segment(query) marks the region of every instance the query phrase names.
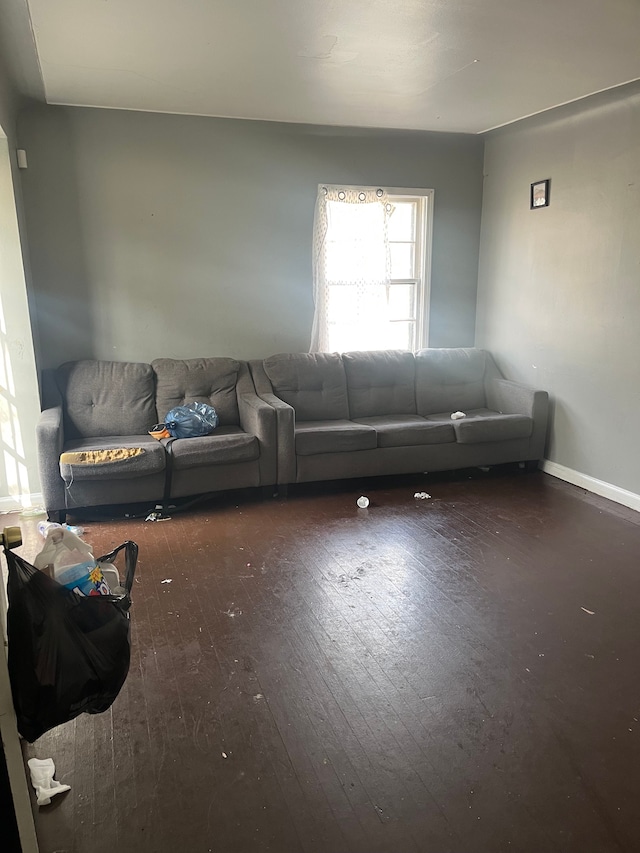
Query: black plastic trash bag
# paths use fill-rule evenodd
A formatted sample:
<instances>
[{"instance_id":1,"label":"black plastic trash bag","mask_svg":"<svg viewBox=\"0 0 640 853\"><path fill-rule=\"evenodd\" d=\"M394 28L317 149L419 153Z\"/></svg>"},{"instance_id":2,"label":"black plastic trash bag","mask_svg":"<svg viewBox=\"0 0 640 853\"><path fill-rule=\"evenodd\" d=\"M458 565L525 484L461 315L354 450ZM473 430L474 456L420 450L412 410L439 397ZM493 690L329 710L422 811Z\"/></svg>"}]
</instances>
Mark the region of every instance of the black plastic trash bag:
<instances>
[{"instance_id":1,"label":"black plastic trash bag","mask_svg":"<svg viewBox=\"0 0 640 853\"><path fill-rule=\"evenodd\" d=\"M194 402L189 404L175 407L167 413L164 423L173 438L186 438L204 436L208 435L216 429L219 423L219 419L216 410L208 404L198 402Z\"/></svg>"},{"instance_id":2,"label":"black plastic trash bag","mask_svg":"<svg viewBox=\"0 0 640 853\"><path fill-rule=\"evenodd\" d=\"M19 732L30 743L50 729L74 718L83 712L97 714L107 710L116 698L127 677L130 659L130 594L134 578L138 549L135 543L128 541L98 561L111 563L124 548L126 564L123 595L100 595L83 597L65 588L11 551L5 550L8 568L8 666Z\"/></svg>"}]
</instances>

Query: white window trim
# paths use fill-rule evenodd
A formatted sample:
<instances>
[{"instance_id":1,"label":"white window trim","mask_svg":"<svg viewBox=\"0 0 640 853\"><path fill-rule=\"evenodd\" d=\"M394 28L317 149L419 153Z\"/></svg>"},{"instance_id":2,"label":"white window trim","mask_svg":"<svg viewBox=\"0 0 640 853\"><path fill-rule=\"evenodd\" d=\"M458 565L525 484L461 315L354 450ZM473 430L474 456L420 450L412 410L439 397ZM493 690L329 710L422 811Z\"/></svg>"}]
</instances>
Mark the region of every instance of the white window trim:
<instances>
[{"instance_id":1,"label":"white window trim","mask_svg":"<svg viewBox=\"0 0 640 853\"><path fill-rule=\"evenodd\" d=\"M418 300L421 304L421 310L416 312L416 336L415 347L416 351L429 346L429 324L430 306L434 207L435 189L398 187L392 187L380 185L373 186L349 185L360 187L364 190L375 190L381 187L390 197L422 198L424 207L421 219L422 225L416 239L416 250L420 256L415 265L421 274L421 285L416 288ZM406 282L413 283L416 279L393 279L398 283ZM326 185L319 184L318 189Z\"/></svg>"},{"instance_id":2,"label":"white window trim","mask_svg":"<svg viewBox=\"0 0 640 853\"><path fill-rule=\"evenodd\" d=\"M431 287L432 246L433 238L433 214L435 193L433 189L417 188L383 187L388 195L400 199L404 196L408 198L421 198L423 206L420 229L416 236L416 251L418 255L416 259L416 267L421 275L416 291L421 310L416 310L416 337L415 346L416 350L428 347L429 343L429 322ZM393 279L400 283L401 279ZM415 279L407 279L408 283Z\"/></svg>"}]
</instances>

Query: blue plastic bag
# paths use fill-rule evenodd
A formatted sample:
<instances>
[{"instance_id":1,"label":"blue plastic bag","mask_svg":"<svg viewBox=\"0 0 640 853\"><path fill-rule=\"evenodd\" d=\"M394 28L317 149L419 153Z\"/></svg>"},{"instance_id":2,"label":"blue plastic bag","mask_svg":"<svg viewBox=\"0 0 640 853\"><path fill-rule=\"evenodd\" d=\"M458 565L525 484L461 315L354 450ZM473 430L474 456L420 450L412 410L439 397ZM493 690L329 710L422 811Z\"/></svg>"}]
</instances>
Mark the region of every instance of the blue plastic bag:
<instances>
[{"instance_id":1,"label":"blue plastic bag","mask_svg":"<svg viewBox=\"0 0 640 853\"><path fill-rule=\"evenodd\" d=\"M194 402L189 404L175 407L166 414L165 421L166 428L174 438L184 438L204 436L211 434L217 427L219 423L219 418L215 409L206 403Z\"/></svg>"}]
</instances>

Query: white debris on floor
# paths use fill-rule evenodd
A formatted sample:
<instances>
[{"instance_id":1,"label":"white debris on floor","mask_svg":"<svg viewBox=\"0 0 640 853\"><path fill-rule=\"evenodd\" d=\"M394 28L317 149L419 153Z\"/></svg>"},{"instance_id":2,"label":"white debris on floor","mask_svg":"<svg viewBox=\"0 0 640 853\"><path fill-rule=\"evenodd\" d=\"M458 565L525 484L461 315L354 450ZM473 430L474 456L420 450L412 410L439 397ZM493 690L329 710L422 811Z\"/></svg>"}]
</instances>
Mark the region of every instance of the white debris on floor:
<instances>
[{"instance_id":1,"label":"white debris on floor","mask_svg":"<svg viewBox=\"0 0 640 853\"><path fill-rule=\"evenodd\" d=\"M36 792L38 806L42 806L50 804L52 797L56 795L70 790L70 785L62 784L54 780L55 770L53 759L42 759L32 758L27 761L31 777L32 784Z\"/></svg>"}]
</instances>

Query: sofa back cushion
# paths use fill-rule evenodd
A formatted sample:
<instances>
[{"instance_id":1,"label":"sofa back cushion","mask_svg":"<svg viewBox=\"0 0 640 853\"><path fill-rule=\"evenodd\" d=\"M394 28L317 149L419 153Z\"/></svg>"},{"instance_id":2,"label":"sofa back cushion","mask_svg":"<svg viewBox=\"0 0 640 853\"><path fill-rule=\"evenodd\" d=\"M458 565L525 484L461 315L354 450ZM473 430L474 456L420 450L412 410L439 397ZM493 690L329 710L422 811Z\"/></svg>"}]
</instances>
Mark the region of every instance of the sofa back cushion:
<instances>
[{"instance_id":1,"label":"sofa back cushion","mask_svg":"<svg viewBox=\"0 0 640 853\"><path fill-rule=\"evenodd\" d=\"M416 353L416 398L418 414L422 415L459 410L464 411L485 407L484 377L485 373L485 351L473 348L434 349L422 349Z\"/></svg>"},{"instance_id":2,"label":"sofa back cushion","mask_svg":"<svg viewBox=\"0 0 640 853\"><path fill-rule=\"evenodd\" d=\"M357 352L344 353L342 357L346 374L349 408L351 418L371 417L379 415L416 414L415 385L415 361L413 353L393 350L385 351Z\"/></svg>"},{"instance_id":3,"label":"sofa back cushion","mask_svg":"<svg viewBox=\"0 0 640 853\"><path fill-rule=\"evenodd\" d=\"M150 364L88 360L64 363L56 372L56 381L63 400L66 436L71 439L145 434L157 421L154 391L154 375Z\"/></svg>"},{"instance_id":4,"label":"sofa back cushion","mask_svg":"<svg viewBox=\"0 0 640 853\"><path fill-rule=\"evenodd\" d=\"M162 421L172 408L194 402L202 402L214 407L219 417L220 426L239 425L239 418L236 387L240 364L236 359L221 357L220 358L178 359L156 359L151 363L156 376L156 400L159 420Z\"/></svg>"},{"instance_id":5,"label":"sofa back cushion","mask_svg":"<svg viewBox=\"0 0 640 853\"><path fill-rule=\"evenodd\" d=\"M301 421L318 420L349 419L349 412L345 372L341 357L335 353L285 353L272 356L264 360L264 369L272 385L275 394L295 409L296 419Z\"/></svg>"}]
</instances>

